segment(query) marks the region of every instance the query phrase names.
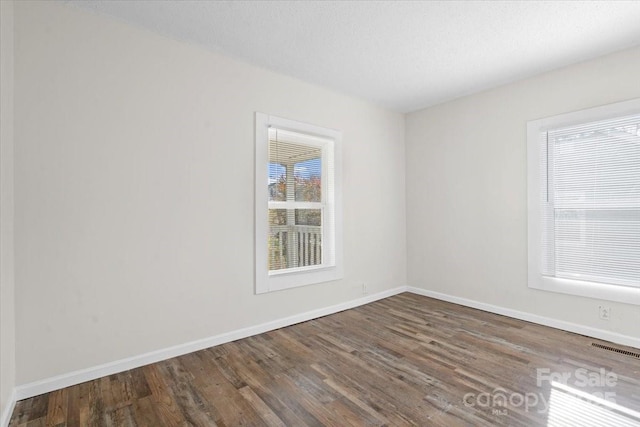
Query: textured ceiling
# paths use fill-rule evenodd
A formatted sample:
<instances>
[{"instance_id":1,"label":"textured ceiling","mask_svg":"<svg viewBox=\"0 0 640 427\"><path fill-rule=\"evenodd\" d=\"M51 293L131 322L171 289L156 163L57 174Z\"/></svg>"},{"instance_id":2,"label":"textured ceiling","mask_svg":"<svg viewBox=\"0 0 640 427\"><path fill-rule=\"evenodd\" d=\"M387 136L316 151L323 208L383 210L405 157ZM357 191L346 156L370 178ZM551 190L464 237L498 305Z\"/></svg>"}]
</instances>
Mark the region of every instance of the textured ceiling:
<instances>
[{"instance_id":1,"label":"textured ceiling","mask_svg":"<svg viewBox=\"0 0 640 427\"><path fill-rule=\"evenodd\" d=\"M476 1L369 1L94 1L67 1L67 3L117 17L132 24L144 27L173 38L193 43L247 62L364 99L400 112L412 111L499 85L640 44L640 1L504 1L498 2Z\"/></svg>"}]
</instances>

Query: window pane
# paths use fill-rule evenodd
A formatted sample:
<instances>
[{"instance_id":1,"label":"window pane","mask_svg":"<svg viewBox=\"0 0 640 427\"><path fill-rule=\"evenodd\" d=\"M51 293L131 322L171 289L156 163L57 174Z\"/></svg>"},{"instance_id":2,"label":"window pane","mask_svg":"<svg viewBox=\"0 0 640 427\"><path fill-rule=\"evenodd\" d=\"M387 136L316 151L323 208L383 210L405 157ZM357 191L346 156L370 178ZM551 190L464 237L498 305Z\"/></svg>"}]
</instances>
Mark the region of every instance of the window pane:
<instances>
[{"instance_id":1,"label":"window pane","mask_svg":"<svg viewBox=\"0 0 640 427\"><path fill-rule=\"evenodd\" d=\"M269 163L268 168L269 201L286 201L287 192L286 179L287 179L286 172L286 168L277 163Z\"/></svg>"},{"instance_id":2,"label":"window pane","mask_svg":"<svg viewBox=\"0 0 640 427\"><path fill-rule=\"evenodd\" d=\"M555 267L557 277L609 283L634 285L638 283L640 276L640 220L640 210L614 210L594 209L580 210L556 209L555 217L556 255Z\"/></svg>"},{"instance_id":3,"label":"window pane","mask_svg":"<svg viewBox=\"0 0 640 427\"><path fill-rule=\"evenodd\" d=\"M303 202L321 202L322 198L321 192L322 162L322 150L320 146L282 140L285 136L274 132L269 142L269 165L268 169L269 175L269 191L270 201L280 201L293 200Z\"/></svg>"},{"instance_id":4,"label":"window pane","mask_svg":"<svg viewBox=\"0 0 640 427\"><path fill-rule=\"evenodd\" d=\"M321 223L322 209L269 209L268 259L269 258L269 271L317 265L322 265L322 228Z\"/></svg>"},{"instance_id":5,"label":"window pane","mask_svg":"<svg viewBox=\"0 0 640 427\"><path fill-rule=\"evenodd\" d=\"M295 219L297 225L314 226L321 226L321 209L295 209Z\"/></svg>"},{"instance_id":6,"label":"window pane","mask_svg":"<svg viewBox=\"0 0 640 427\"><path fill-rule=\"evenodd\" d=\"M321 149L315 149L308 155L313 155L318 156L305 161L294 164L295 184L295 200L307 202L321 202L321 176L322 172L321 161Z\"/></svg>"},{"instance_id":7,"label":"window pane","mask_svg":"<svg viewBox=\"0 0 640 427\"><path fill-rule=\"evenodd\" d=\"M287 255L288 232L289 230L287 226L287 210L279 209L269 209L269 224L268 247L268 255L269 271L288 268Z\"/></svg>"}]
</instances>

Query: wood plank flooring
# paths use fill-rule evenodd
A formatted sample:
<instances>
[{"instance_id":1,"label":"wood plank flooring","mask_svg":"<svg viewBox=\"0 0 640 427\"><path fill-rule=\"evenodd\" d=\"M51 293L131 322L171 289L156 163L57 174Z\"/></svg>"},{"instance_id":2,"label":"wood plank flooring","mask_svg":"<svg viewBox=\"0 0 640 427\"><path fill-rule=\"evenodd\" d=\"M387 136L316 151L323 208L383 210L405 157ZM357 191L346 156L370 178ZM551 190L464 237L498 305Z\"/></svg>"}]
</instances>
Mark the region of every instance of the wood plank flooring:
<instances>
[{"instance_id":1,"label":"wood plank flooring","mask_svg":"<svg viewBox=\"0 0 640 427\"><path fill-rule=\"evenodd\" d=\"M350 310L99 379L18 402L9 426L399 426L583 425L640 426L640 358L592 347L591 343L613 344L420 296L405 293ZM640 350L615 346L634 353Z\"/></svg>"}]
</instances>

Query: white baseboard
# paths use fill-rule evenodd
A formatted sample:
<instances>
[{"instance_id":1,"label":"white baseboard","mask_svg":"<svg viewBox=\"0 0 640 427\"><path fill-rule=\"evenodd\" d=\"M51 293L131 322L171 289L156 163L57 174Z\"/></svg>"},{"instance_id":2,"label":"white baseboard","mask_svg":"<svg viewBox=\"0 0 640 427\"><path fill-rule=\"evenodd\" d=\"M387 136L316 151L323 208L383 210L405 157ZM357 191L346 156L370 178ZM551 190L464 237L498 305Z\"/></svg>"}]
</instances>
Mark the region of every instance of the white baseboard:
<instances>
[{"instance_id":1,"label":"white baseboard","mask_svg":"<svg viewBox=\"0 0 640 427\"><path fill-rule=\"evenodd\" d=\"M245 328L147 353L85 369L72 372L18 386L15 390L15 400L20 400L117 373L215 346L262 333L332 314L369 303L407 291L405 286L395 288L353 300L327 307L310 311Z\"/></svg>"},{"instance_id":2,"label":"white baseboard","mask_svg":"<svg viewBox=\"0 0 640 427\"><path fill-rule=\"evenodd\" d=\"M11 393L10 397L1 414L0 421L0 427L6 427L8 426L17 401L16 389L14 388Z\"/></svg>"},{"instance_id":3,"label":"white baseboard","mask_svg":"<svg viewBox=\"0 0 640 427\"><path fill-rule=\"evenodd\" d=\"M413 293L485 311L510 317L583 335L611 342L636 348L640 348L640 339L605 330L595 328L555 319L529 313L463 298L415 287L407 287L407 291Z\"/></svg>"}]
</instances>

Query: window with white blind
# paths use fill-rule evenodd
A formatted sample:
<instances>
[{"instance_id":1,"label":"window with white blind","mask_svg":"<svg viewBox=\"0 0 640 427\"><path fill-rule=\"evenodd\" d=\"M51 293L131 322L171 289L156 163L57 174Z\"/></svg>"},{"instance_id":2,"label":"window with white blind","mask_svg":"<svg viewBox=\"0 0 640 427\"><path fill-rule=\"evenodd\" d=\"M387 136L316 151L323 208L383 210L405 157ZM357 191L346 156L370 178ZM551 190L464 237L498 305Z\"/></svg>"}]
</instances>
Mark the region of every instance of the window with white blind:
<instances>
[{"instance_id":1,"label":"window with white blind","mask_svg":"<svg viewBox=\"0 0 640 427\"><path fill-rule=\"evenodd\" d=\"M529 287L640 305L640 99L629 101L528 122L528 180L529 226Z\"/></svg>"},{"instance_id":2,"label":"window with white blind","mask_svg":"<svg viewBox=\"0 0 640 427\"><path fill-rule=\"evenodd\" d=\"M337 131L256 112L256 228L256 294L340 279L342 275L341 257L340 154L341 133Z\"/></svg>"}]
</instances>

